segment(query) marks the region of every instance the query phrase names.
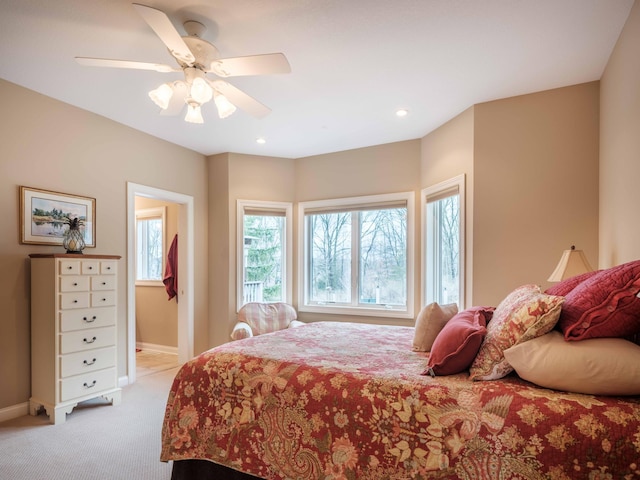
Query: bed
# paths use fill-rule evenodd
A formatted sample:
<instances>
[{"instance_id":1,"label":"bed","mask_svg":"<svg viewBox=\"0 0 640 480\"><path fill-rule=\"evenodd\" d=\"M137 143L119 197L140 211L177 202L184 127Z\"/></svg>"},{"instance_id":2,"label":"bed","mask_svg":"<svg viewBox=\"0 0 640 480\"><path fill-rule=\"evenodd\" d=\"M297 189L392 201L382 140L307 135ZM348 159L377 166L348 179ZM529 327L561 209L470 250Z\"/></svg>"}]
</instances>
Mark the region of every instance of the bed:
<instances>
[{"instance_id":1,"label":"bed","mask_svg":"<svg viewBox=\"0 0 640 480\"><path fill-rule=\"evenodd\" d=\"M425 375L429 354L412 350L415 328L340 322L319 322L225 344L198 355L179 369L169 394L163 426L161 460L173 463L173 480L187 478L369 480L432 479L554 479L640 479L640 395L617 396L571 393L540 387L511 372L496 380L473 381L468 369L453 375Z\"/></svg>"}]
</instances>

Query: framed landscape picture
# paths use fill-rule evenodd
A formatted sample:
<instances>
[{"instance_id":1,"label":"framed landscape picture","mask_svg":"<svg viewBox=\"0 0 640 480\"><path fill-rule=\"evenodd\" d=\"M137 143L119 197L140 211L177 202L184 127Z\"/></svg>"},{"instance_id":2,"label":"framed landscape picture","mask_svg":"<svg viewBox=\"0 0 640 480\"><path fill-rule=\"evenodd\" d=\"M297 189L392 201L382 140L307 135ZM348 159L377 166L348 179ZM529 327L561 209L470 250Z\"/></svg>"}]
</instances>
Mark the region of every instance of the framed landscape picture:
<instances>
[{"instance_id":1,"label":"framed landscape picture","mask_svg":"<svg viewBox=\"0 0 640 480\"><path fill-rule=\"evenodd\" d=\"M20 220L21 244L58 245L62 246L64 234L69 227L69 220L77 219L82 225L81 229L87 247L95 247L95 199L93 198L20 186Z\"/></svg>"}]
</instances>

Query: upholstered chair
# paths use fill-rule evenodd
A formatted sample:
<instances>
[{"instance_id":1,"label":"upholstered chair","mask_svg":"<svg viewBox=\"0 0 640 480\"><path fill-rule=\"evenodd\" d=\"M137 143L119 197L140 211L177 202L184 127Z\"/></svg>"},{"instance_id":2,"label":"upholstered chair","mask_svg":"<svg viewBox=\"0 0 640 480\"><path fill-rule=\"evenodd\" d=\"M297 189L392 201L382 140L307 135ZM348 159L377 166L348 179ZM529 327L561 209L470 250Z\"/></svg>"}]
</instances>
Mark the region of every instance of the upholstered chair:
<instances>
[{"instance_id":1,"label":"upholstered chair","mask_svg":"<svg viewBox=\"0 0 640 480\"><path fill-rule=\"evenodd\" d=\"M231 339L236 340L273 332L287 328L305 324L297 320L297 312L291 305L279 302L275 303L269 303L251 302L242 306L238 313L238 320L231 334Z\"/></svg>"}]
</instances>

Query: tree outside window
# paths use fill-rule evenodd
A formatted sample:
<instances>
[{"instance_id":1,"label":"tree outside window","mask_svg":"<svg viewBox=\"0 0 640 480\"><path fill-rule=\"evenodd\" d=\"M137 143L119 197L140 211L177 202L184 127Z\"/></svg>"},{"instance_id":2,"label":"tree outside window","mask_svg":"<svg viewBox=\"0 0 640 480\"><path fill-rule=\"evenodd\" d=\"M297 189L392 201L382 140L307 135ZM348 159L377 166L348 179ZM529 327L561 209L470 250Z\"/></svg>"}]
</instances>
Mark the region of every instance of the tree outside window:
<instances>
[{"instance_id":1,"label":"tree outside window","mask_svg":"<svg viewBox=\"0 0 640 480\"><path fill-rule=\"evenodd\" d=\"M316 202L305 202L300 205L301 224L304 225L302 256L303 276L304 280L302 310L332 313L363 314L381 316L407 316L411 310L410 287L412 276L410 257L412 246L409 235L412 206L412 194L392 194L386 195Z\"/></svg>"},{"instance_id":2,"label":"tree outside window","mask_svg":"<svg viewBox=\"0 0 640 480\"><path fill-rule=\"evenodd\" d=\"M238 264L237 309L248 302L291 302L291 240L292 236L291 225L292 207L291 203L242 200L238 200L237 210L238 226Z\"/></svg>"}]
</instances>

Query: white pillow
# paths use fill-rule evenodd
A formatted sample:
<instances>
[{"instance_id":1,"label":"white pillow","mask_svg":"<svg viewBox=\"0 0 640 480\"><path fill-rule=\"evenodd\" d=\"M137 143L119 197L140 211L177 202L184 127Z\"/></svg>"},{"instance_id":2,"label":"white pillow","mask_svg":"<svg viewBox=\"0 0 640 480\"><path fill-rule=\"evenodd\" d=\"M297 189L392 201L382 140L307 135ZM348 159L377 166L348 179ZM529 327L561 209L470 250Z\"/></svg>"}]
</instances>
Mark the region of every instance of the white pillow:
<instances>
[{"instance_id":1,"label":"white pillow","mask_svg":"<svg viewBox=\"0 0 640 480\"><path fill-rule=\"evenodd\" d=\"M640 346L621 338L598 338L567 342L559 331L552 332L509 348L504 351L505 358L521 378L543 387L571 392L599 395L640 395Z\"/></svg>"}]
</instances>

